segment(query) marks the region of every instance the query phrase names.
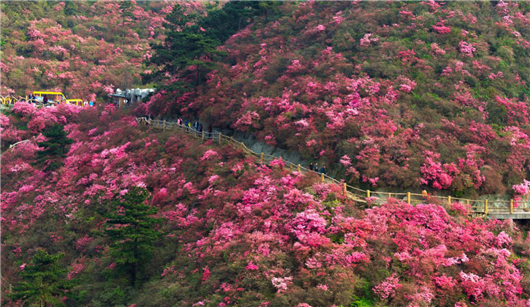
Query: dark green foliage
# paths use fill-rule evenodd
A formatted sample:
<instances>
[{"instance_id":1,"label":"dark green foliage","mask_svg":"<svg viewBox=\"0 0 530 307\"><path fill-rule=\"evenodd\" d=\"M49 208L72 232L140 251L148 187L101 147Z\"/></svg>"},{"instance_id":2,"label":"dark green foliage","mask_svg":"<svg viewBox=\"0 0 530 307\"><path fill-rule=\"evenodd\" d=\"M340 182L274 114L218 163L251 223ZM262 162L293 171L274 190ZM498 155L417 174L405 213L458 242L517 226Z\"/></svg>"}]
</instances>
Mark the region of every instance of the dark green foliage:
<instances>
[{"instance_id":1,"label":"dark green foliage","mask_svg":"<svg viewBox=\"0 0 530 307\"><path fill-rule=\"evenodd\" d=\"M220 9L213 7L208 11L208 16L200 21L200 26L209 30L205 33L213 39L223 42L226 40L238 31L244 28L257 16L267 15L273 12L278 3L270 2L236 1L232 1L227 3Z\"/></svg>"},{"instance_id":2,"label":"dark green foliage","mask_svg":"<svg viewBox=\"0 0 530 307\"><path fill-rule=\"evenodd\" d=\"M164 43L152 46L153 50L155 51L154 56L150 59L150 63L162 66L162 69L151 77L148 81L159 79L166 73L175 75L190 65L197 65L197 82L200 82L199 74L201 69L210 68L210 64L200 59L204 55L217 54L216 46L220 43L211 39L201 32L199 28L186 26L187 23L193 22L192 17L185 15L182 7L177 4L166 18L166 33L167 37ZM190 76L193 72L182 72L182 77Z\"/></svg>"},{"instance_id":3,"label":"dark green foliage","mask_svg":"<svg viewBox=\"0 0 530 307\"><path fill-rule=\"evenodd\" d=\"M31 264L26 266L18 275L24 280L13 287L13 293L8 296L14 300L21 300L24 302L23 306L65 306L61 299L67 295L72 283L66 279L66 274L67 270L61 266L58 262L64 257L64 253L52 255L39 248L34 256Z\"/></svg>"},{"instance_id":4,"label":"dark green foliage","mask_svg":"<svg viewBox=\"0 0 530 307\"><path fill-rule=\"evenodd\" d=\"M238 31L246 27L256 16L267 15L272 12L277 4L268 2L232 1L219 8L215 5L210 6L207 16L185 15L182 7L177 4L166 18L166 39L164 43L152 46L155 53L148 63L162 66L161 70L151 75L143 75L144 82L160 81L165 74L177 75L188 81L177 81L178 85L164 90L181 90L187 86L184 84L194 80L195 86L205 82L205 75L214 68L218 59L227 53L217 50L217 47ZM195 69L189 69L191 65Z\"/></svg>"},{"instance_id":5,"label":"dark green foliage","mask_svg":"<svg viewBox=\"0 0 530 307\"><path fill-rule=\"evenodd\" d=\"M64 130L63 126L56 124L51 127L45 130L42 134L49 140L37 143L39 147L43 148L42 150L37 152L37 157L35 165L39 165L49 163L45 169L45 171L51 171L55 170L59 168L63 165L62 160L67 154L69 149L69 145L73 143L73 140L67 138L67 134Z\"/></svg>"},{"instance_id":6,"label":"dark green foliage","mask_svg":"<svg viewBox=\"0 0 530 307\"><path fill-rule=\"evenodd\" d=\"M72 15L76 15L77 13L77 5L73 3L75 2L70 1L66 1L65 4L64 11L65 15L69 16Z\"/></svg>"},{"instance_id":7,"label":"dark green foliage","mask_svg":"<svg viewBox=\"0 0 530 307\"><path fill-rule=\"evenodd\" d=\"M123 1L122 3L121 1L120 7L122 18L130 17L134 19L135 17L133 13L132 14L133 7L134 9L132 2L128 1Z\"/></svg>"},{"instance_id":8,"label":"dark green foliage","mask_svg":"<svg viewBox=\"0 0 530 307\"><path fill-rule=\"evenodd\" d=\"M161 234L156 228L163 219L151 217L158 212L156 207L147 206L146 202L149 198L149 193L145 188L133 187L126 194L121 197L117 196L110 205L118 211L109 215L105 227L105 234L111 241L110 250L110 254L116 263L117 269L129 276L131 285L137 285L141 274L152 257L153 248L154 243L160 238Z\"/></svg>"}]
</instances>

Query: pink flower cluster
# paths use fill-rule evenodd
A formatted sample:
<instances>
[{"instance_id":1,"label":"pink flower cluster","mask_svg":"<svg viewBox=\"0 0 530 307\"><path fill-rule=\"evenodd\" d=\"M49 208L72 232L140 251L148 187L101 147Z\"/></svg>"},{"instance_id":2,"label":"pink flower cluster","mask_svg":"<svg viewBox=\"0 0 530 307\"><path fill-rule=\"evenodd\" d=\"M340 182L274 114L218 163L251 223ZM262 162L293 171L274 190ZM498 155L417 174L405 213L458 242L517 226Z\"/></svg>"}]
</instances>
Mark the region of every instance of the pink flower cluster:
<instances>
[{"instance_id":1,"label":"pink flower cluster","mask_svg":"<svg viewBox=\"0 0 530 307\"><path fill-rule=\"evenodd\" d=\"M399 283L399 279L396 275L396 274L391 275L393 276L388 277L381 283L375 287L373 289L374 293L378 295L382 299L386 299L394 297L397 289L402 286Z\"/></svg>"},{"instance_id":2,"label":"pink flower cluster","mask_svg":"<svg viewBox=\"0 0 530 307\"><path fill-rule=\"evenodd\" d=\"M376 42L380 39L376 37L372 37L373 34L371 33L366 33L363 38L360 39L360 45L363 46L370 46L371 44L372 43Z\"/></svg>"},{"instance_id":3,"label":"pink flower cluster","mask_svg":"<svg viewBox=\"0 0 530 307\"><path fill-rule=\"evenodd\" d=\"M477 49L473 47L473 45L464 41L460 41L459 46L459 48L460 52L469 57L473 57L473 54L476 50Z\"/></svg>"}]
</instances>

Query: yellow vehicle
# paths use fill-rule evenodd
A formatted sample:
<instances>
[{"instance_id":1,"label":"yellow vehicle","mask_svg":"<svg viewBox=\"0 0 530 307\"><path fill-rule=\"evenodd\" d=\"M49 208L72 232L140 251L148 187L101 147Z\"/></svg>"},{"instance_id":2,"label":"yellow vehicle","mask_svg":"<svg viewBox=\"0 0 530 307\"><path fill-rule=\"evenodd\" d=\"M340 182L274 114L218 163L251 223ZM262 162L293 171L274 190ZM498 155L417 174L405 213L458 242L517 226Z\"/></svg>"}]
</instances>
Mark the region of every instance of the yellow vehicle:
<instances>
[{"instance_id":1,"label":"yellow vehicle","mask_svg":"<svg viewBox=\"0 0 530 307\"><path fill-rule=\"evenodd\" d=\"M32 95L36 96L36 101L41 103L44 102L44 98L46 97L46 99L47 103L56 104L66 103L66 98L63 93L59 92L54 92L38 91L34 91Z\"/></svg>"},{"instance_id":2,"label":"yellow vehicle","mask_svg":"<svg viewBox=\"0 0 530 307\"><path fill-rule=\"evenodd\" d=\"M78 106L83 106L83 100L81 99L67 99L67 102L71 104L74 104Z\"/></svg>"},{"instance_id":3,"label":"yellow vehicle","mask_svg":"<svg viewBox=\"0 0 530 307\"><path fill-rule=\"evenodd\" d=\"M32 95L36 96L36 101L42 103L44 99L44 97L47 97L47 102L53 104L61 104L66 103L75 104L79 106L83 106L83 101L80 99L66 99L65 95L61 92L54 92L38 91L34 91Z\"/></svg>"}]
</instances>

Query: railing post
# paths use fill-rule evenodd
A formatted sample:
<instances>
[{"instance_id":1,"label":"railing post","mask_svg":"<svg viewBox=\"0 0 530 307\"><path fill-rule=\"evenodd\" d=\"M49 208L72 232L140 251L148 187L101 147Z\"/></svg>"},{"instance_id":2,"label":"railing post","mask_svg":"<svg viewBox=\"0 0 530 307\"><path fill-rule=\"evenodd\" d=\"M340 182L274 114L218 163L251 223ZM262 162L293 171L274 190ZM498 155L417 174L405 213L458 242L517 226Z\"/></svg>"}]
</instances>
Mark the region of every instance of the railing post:
<instances>
[{"instance_id":1,"label":"railing post","mask_svg":"<svg viewBox=\"0 0 530 307\"><path fill-rule=\"evenodd\" d=\"M389 194L388 198L392 198L392 193L389 193Z\"/></svg>"},{"instance_id":2,"label":"railing post","mask_svg":"<svg viewBox=\"0 0 530 307\"><path fill-rule=\"evenodd\" d=\"M323 183L325 180L324 175L325 174L321 173L321 179Z\"/></svg>"},{"instance_id":3,"label":"railing post","mask_svg":"<svg viewBox=\"0 0 530 307\"><path fill-rule=\"evenodd\" d=\"M204 142L205 137L205 133L203 129L202 134L202 141Z\"/></svg>"},{"instance_id":4,"label":"railing post","mask_svg":"<svg viewBox=\"0 0 530 307\"><path fill-rule=\"evenodd\" d=\"M265 153L261 152L261 158L260 156L261 164L263 164L264 158L264 154Z\"/></svg>"},{"instance_id":5,"label":"railing post","mask_svg":"<svg viewBox=\"0 0 530 307\"><path fill-rule=\"evenodd\" d=\"M407 203L410 204L411 204L411 193L409 192L407 192Z\"/></svg>"},{"instance_id":6,"label":"railing post","mask_svg":"<svg viewBox=\"0 0 530 307\"><path fill-rule=\"evenodd\" d=\"M368 190L366 191L367 195L367 198L369 198L371 194L370 190Z\"/></svg>"},{"instance_id":7,"label":"railing post","mask_svg":"<svg viewBox=\"0 0 530 307\"><path fill-rule=\"evenodd\" d=\"M163 123L163 128L165 131L166 127L166 120L164 120Z\"/></svg>"},{"instance_id":8,"label":"railing post","mask_svg":"<svg viewBox=\"0 0 530 307\"><path fill-rule=\"evenodd\" d=\"M484 206L484 212L487 217L488 211L488 201L489 200L485 199Z\"/></svg>"},{"instance_id":9,"label":"railing post","mask_svg":"<svg viewBox=\"0 0 530 307\"><path fill-rule=\"evenodd\" d=\"M301 171L301 167L299 163L297 167L299 174Z\"/></svg>"},{"instance_id":10,"label":"railing post","mask_svg":"<svg viewBox=\"0 0 530 307\"><path fill-rule=\"evenodd\" d=\"M343 194L346 195L347 193L347 184L345 183L343 183Z\"/></svg>"},{"instance_id":11,"label":"railing post","mask_svg":"<svg viewBox=\"0 0 530 307\"><path fill-rule=\"evenodd\" d=\"M451 205L451 196L448 196L448 205Z\"/></svg>"},{"instance_id":12,"label":"railing post","mask_svg":"<svg viewBox=\"0 0 530 307\"><path fill-rule=\"evenodd\" d=\"M511 199L510 202L510 214L513 214L513 199Z\"/></svg>"}]
</instances>

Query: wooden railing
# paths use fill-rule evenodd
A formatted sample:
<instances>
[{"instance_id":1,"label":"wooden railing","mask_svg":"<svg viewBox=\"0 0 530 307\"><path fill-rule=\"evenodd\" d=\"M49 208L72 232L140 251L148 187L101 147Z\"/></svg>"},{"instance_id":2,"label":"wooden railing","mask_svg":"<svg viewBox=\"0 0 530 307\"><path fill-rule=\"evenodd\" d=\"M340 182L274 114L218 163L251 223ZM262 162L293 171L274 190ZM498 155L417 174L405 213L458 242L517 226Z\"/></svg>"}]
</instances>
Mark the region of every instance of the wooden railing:
<instances>
[{"instance_id":1,"label":"wooden railing","mask_svg":"<svg viewBox=\"0 0 530 307\"><path fill-rule=\"evenodd\" d=\"M4 95L0 95L0 104L7 105L12 105L16 103L14 102L19 102L21 101L26 102L30 102L30 98L29 100L28 96L16 96Z\"/></svg>"},{"instance_id":2,"label":"wooden railing","mask_svg":"<svg viewBox=\"0 0 530 307\"><path fill-rule=\"evenodd\" d=\"M302 166L283 159L279 157L263 153L257 153L248 148L244 143L236 140L232 137L228 136L216 131L209 133L204 131L200 132L191 127L187 127L173 122L162 120L153 120L144 117L136 119L138 124L166 130L174 130L182 132L202 140L212 140L219 143L229 144L236 148L243 150L246 154L256 157L262 163L268 164L271 160L282 159L283 163L292 171L311 173L317 174L323 182L333 183L342 187L343 193L358 202L368 202L376 204L382 204L390 198L398 199L413 205L423 203L433 203L450 205L451 203L458 202L469 205L473 213L477 215L486 215L523 213L530 203L528 200L519 201L511 200L497 200L493 201L463 198L448 196L438 196L421 193L403 192L396 193L366 190L352 186L327 175L310 170Z\"/></svg>"}]
</instances>

